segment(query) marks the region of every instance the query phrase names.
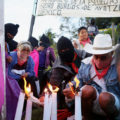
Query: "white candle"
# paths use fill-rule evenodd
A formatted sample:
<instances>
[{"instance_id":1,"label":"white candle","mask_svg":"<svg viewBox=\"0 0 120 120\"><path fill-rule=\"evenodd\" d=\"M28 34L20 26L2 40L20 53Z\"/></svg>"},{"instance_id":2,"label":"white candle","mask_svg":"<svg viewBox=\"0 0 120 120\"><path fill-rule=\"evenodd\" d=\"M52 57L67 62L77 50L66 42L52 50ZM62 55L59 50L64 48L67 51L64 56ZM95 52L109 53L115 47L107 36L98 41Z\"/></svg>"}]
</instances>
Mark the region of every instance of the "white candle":
<instances>
[{"instance_id":1,"label":"white candle","mask_svg":"<svg viewBox=\"0 0 120 120\"><path fill-rule=\"evenodd\" d=\"M32 108L32 102L30 98L30 97L27 99L27 102L26 111L25 120L31 120ZM33 95L33 93L31 91L30 96L34 96Z\"/></svg>"},{"instance_id":2,"label":"white candle","mask_svg":"<svg viewBox=\"0 0 120 120\"><path fill-rule=\"evenodd\" d=\"M14 120L21 120L23 107L24 103L24 101L25 93L21 92L20 91L19 99L18 100L16 112Z\"/></svg>"},{"instance_id":3,"label":"white candle","mask_svg":"<svg viewBox=\"0 0 120 120\"><path fill-rule=\"evenodd\" d=\"M48 118L47 110L48 106L48 93L45 93L44 104L44 111L43 120L50 120L50 118Z\"/></svg>"},{"instance_id":4,"label":"white candle","mask_svg":"<svg viewBox=\"0 0 120 120\"><path fill-rule=\"evenodd\" d=\"M51 120L57 120L57 93L56 92L52 92L52 107Z\"/></svg>"},{"instance_id":5,"label":"white candle","mask_svg":"<svg viewBox=\"0 0 120 120\"><path fill-rule=\"evenodd\" d=\"M75 120L82 120L81 106L81 92L78 92L78 94L75 94Z\"/></svg>"},{"instance_id":6,"label":"white candle","mask_svg":"<svg viewBox=\"0 0 120 120\"><path fill-rule=\"evenodd\" d=\"M48 94L50 93L45 93L44 104L44 111L43 120L50 120L51 110L52 103L52 99L51 95Z\"/></svg>"}]
</instances>

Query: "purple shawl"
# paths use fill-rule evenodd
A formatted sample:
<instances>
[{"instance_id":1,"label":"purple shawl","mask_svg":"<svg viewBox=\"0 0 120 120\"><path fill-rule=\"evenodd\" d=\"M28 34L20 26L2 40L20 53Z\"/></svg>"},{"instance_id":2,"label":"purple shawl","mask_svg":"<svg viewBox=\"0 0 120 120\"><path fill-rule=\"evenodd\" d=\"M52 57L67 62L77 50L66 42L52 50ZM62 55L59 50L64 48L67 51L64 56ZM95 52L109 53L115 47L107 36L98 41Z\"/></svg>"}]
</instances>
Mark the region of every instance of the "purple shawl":
<instances>
[{"instance_id":1,"label":"purple shawl","mask_svg":"<svg viewBox=\"0 0 120 120\"><path fill-rule=\"evenodd\" d=\"M7 120L14 120L15 115L16 111L17 104L19 96L20 90L20 88L18 82L14 79L13 79L9 76L8 75L8 70L6 70L6 108L7 116Z\"/></svg>"}]
</instances>

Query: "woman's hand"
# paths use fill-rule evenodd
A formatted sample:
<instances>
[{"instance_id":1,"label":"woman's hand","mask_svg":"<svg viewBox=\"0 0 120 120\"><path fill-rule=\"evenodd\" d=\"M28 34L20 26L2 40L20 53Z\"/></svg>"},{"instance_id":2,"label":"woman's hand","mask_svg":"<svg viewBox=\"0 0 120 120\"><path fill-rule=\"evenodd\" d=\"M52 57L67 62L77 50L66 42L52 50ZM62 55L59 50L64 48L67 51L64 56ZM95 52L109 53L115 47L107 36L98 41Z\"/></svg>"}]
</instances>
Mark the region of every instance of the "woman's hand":
<instances>
[{"instance_id":1,"label":"woman's hand","mask_svg":"<svg viewBox=\"0 0 120 120\"><path fill-rule=\"evenodd\" d=\"M23 74L22 73L21 77L24 78L28 77L28 73L27 72Z\"/></svg>"}]
</instances>

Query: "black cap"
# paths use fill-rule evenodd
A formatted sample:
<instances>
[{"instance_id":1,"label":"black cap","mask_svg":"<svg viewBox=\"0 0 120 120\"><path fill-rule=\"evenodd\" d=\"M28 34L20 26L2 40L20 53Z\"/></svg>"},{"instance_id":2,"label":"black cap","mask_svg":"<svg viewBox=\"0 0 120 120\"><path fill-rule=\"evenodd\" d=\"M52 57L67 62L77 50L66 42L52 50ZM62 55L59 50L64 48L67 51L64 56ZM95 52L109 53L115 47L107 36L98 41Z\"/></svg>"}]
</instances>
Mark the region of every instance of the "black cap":
<instances>
[{"instance_id":1,"label":"black cap","mask_svg":"<svg viewBox=\"0 0 120 120\"><path fill-rule=\"evenodd\" d=\"M58 52L64 49L68 48L74 50L74 48L71 41L69 41L71 40L63 36L58 40L57 45Z\"/></svg>"},{"instance_id":2,"label":"black cap","mask_svg":"<svg viewBox=\"0 0 120 120\"><path fill-rule=\"evenodd\" d=\"M5 33L9 33L13 35L14 36L17 34L19 26L18 24L8 23L6 24L5 25Z\"/></svg>"},{"instance_id":3,"label":"black cap","mask_svg":"<svg viewBox=\"0 0 120 120\"><path fill-rule=\"evenodd\" d=\"M47 36L43 34L41 38L40 37L40 41L39 46L42 46L46 48L50 46L50 42L48 37Z\"/></svg>"}]
</instances>

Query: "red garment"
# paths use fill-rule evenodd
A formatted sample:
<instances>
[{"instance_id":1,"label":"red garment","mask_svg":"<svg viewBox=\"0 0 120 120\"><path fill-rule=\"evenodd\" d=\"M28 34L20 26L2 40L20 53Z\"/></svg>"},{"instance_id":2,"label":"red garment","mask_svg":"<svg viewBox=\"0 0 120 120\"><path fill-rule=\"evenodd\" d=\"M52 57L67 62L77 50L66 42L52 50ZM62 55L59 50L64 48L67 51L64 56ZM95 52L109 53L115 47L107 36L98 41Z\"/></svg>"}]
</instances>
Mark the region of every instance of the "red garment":
<instances>
[{"instance_id":1,"label":"red garment","mask_svg":"<svg viewBox=\"0 0 120 120\"><path fill-rule=\"evenodd\" d=\"M81 41L80 42L81 45L83 45L83 48L87 43L91 43L90 39L88 38L87 40Z\"/></svg>"},{"instance_id":2,"label":"red garment","mask_svg":"<svg viewBox=\"0 0 120 120\"><path fill-rule=\"evenodd\" d=\"M94 67L96 74L98 78L99 79L103 78L105 76L109 69L110 65L109 65L105 68L103 69L101 73L99 72L98 71L95 64L94 60L92 58L92 63Z\"/></svg>"},{"instance_id":3,"label":"red garment","mask_svg":"<svg viewBox=\"0 0 120 120\"><path fill-rule=\"evenodd\" d=\"M26 61L27 63L27 59L24 61L22 61L18 59L18 65L22 66Z\"/></svg>"},{"instance_id":4,"label":"red garment","mask_svg":"<svg viewBox=\"0 0 120 120\"><path fill-rule=\"evenodd\" d=\"M75 63L76 58L77 60L77 55L78 54L74 53L74 58L72 62L73 63L65 63L72 66L72 68L77 75L79 69Z\"/></svg>"},{"instance_id":5,"label":"red garment","mask_svg":"<svg viewBox=\"0 0 120 120\"><path fill-rule=\"evenodd\" d=\"M67 118L68 117L69 117L73 114L67 110L69 109L60 109L62 110L57 110L57 120L66 120Z\"/></svg>"},{"instance_id":6,"label":"red garment","mask_svg":"<svg viewBox=\"0 0 120 120\"><path fill-rule=\"evenodd\" d=\"M75 65L74 61L76 60L77 56L76 52L75 54L72 64L71 62L72 66L72 67L76 74L77 73L78 73L79 68Z\"/></svg>"}]
</instances>

